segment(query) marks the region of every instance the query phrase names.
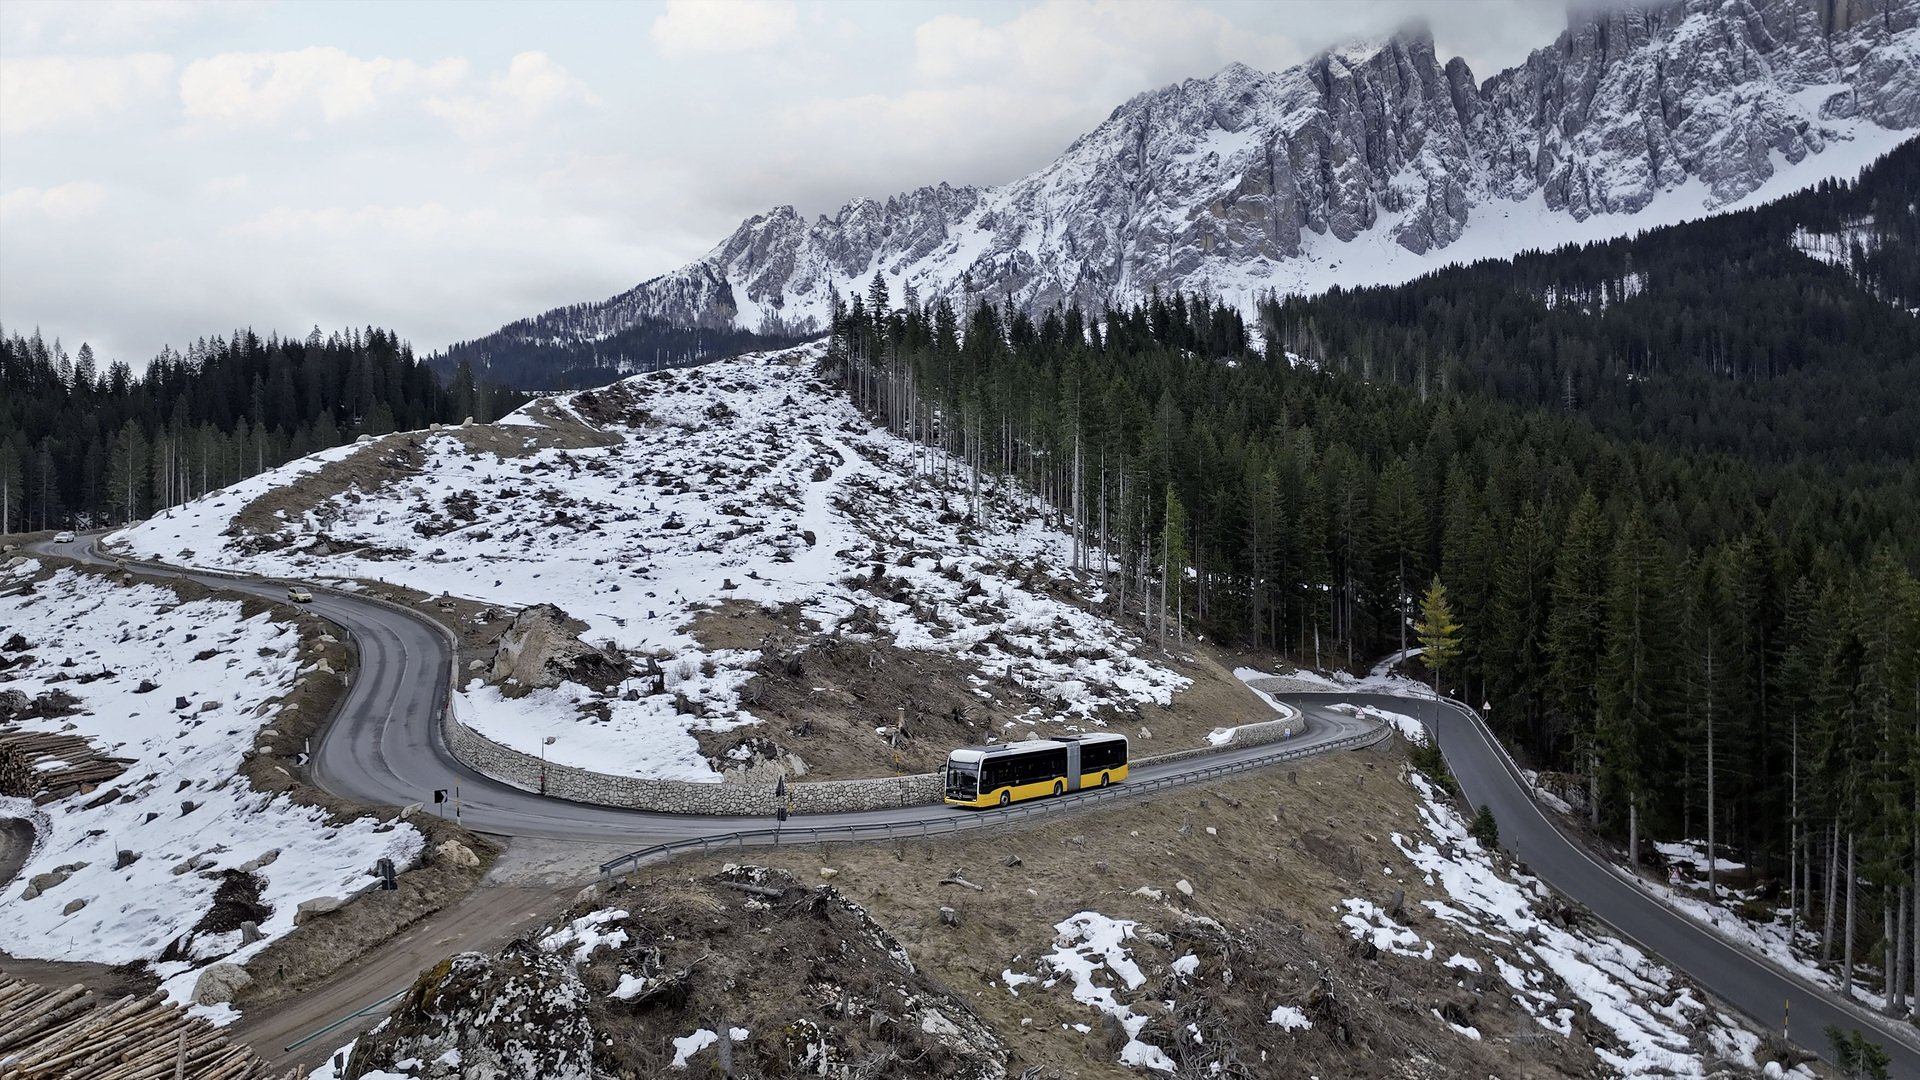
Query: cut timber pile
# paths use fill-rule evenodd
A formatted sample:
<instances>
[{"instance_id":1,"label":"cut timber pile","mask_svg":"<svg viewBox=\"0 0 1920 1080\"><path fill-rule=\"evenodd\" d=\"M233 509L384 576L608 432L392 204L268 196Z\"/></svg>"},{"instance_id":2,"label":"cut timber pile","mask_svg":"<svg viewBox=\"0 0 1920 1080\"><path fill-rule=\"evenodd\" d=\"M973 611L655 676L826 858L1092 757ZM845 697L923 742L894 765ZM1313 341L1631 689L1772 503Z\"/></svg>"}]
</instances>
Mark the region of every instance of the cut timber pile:
<instances>
[{"instance_id":1,"label":"cut timber pile","mask_svg":"<svg viewBox=\"0 0 1920 1080\"><path fill-rule=\"evenodd\" d=\"M125 771L132 760L101 756L86 738L69 734L24 731L0 728L0 762L14 763L9 776L0 777L0 793L32 797L41 802L78 792L113 779Z\"/></svg>"},{"instance_id":2,"label":"cut timber pile","mask_svg":"<svg viewBox=\"0 0 1920 1080\"><path fill-rule=\"evenodd\" d=\"M91 992L78 985L59 992L14 979L0 979L0 1080L187 1080L268 1080L268 1067L247 1047L231 1044L219 1030L168 1003L160 992L100 1006ZM287 1074L288 1079L296 1080L304 1069Z\"/></svg>"}]
</instances>

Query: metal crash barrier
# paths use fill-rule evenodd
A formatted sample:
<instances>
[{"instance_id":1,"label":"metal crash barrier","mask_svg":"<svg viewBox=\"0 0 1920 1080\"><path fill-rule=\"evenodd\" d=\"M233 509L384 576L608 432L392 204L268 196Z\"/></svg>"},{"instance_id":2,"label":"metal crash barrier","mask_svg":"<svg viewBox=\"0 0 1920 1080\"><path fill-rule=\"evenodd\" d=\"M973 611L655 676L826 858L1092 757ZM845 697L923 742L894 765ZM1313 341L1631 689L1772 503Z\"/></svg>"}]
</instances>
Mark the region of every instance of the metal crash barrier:
<instances>
[{"instance_id":1,"label":"metal crash barrier","mask_svg":"<svg viewBox=\"0 0 1920 1080\"><path fill-rule=\"evenodd\" d=\"M1287 748L1230 763L1208 765L1172 775L1128 782L1008 807L955 813L948 817L896 823L886 822L824 826L793 826L729 832L663 843L643 848L600 865L602 881L608 881L621 870L697 849L702 855L718 849L913 838L957 833L1064 810L1138 795L1270 766L1276 763L1369 744L1383 738L1392 730L1385 725L1312 746Z\"/></svg>"}]
</instances>

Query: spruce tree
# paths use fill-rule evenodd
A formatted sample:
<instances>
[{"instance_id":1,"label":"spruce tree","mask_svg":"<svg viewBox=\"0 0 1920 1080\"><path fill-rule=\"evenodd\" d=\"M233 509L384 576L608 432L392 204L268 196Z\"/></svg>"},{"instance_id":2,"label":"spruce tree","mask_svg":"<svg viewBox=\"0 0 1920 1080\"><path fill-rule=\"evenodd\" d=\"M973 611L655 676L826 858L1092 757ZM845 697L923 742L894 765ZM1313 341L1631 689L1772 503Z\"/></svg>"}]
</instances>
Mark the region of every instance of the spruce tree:
<instances>
[{"instance_id":1,"label":"spruce tree","mask_svg":"<svg viewBox=\"0 0 1920 1080\"><path fill-rule=\"evenodd\" d=\"M1436 697L1441 696L1440 675L1459 657L1461 641L1461 627L1454 617L1444 583L1436 576L1422 597L1420 618L1416 625L1417 638L1422 648L1422 660L1433 674Z\"/></svg>"}]
</instances>

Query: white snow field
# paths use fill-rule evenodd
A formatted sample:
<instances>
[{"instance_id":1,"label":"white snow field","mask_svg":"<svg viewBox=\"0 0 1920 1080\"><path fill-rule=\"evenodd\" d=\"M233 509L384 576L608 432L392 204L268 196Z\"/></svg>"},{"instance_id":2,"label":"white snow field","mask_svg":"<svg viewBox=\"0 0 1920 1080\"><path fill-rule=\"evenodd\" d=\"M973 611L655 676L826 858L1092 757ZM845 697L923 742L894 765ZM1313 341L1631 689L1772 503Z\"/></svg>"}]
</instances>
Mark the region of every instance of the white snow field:
<instances>
[{"instance_id":1,"label":"white snow field","mask_svg":"<svg viewBox=\"0 0 1920 1080\"><path fill-rule=\"evenodd\" d=\"M33 696L57 688L80 699L75 715L19 720L21 729L85 735L106 756L133 760L124 774L95 791L36 805L24 798L0 798L0 815L30 819L37 845L17 880L0 898L0 948L13 956L112 963L156 959L207 912L224 870L256 865L272 915L258 926L265 938L243 947L239 931L196 936L190 956L241 963L292 929L296 905L315 896L342 896L373 881L369 871L382 856L404 865L419 853L423 840L415 828L365 818L334 826L321 811L254 789L237 771L259 728L272 725L280 698L304 672L296 629L262 614L243 618L240 602L221 600L180 601L172 590L148 584L118 585L103 577L62 569L36 585L34 594L0 596L0 630L28 641L3 687ZM198 973L192 960L155 963L173 1000L188 1000ZM31 900L23 896L36 876L67 874ZM197 1010L219 1021L237 1015L226 1006ZM113 788L122 797L88 807Z\"/></svg>"},{"instance_id":2,"label":"white snow field","mask_svg":"<svg viewBox=\"0 0 1920 1080\"><path fill-rule=\"evenodd\" d=\"M1594 1022L1608 1029L1620 1048L1595 1047L1596 1054L1624 1077L1658 1076L1705 1077L1709 1066L1696 1047L1694 1032L1703 1032L1715 1055L1755 1070L1759 1037L1722 1013L1712 1011L1669 969L1624 941L1584 927L1567 928L1542 916L1535 905L1553 899L1549 890L1533 876L1503 876L1485 849L1467 833L1467 824L1418 772L1408 778L1423 797L1422 818L1431 839L1392 834L1392 840L1430 885L1440 885L1453 902L1425 900L1430 913L1490 945L1483 958L1456 952L1444 962L1449 968L1486 964L1498 972L1515 1002L1544 1028L1564 1036L1571 1034L1572 1012L1560 1004L1559 983L1585 1003ZM1347 900L1351 933L1393 937L1396 951L1418 952L1403 945L1405 935L1418 943L1419 935L1374 908L1364 920L1354 916L1374 906L1359 898ZM1476 1030L1456 1028L1463 1037L1481 1038ZM1803 1064L1789 1075L1813 1077ZM1428 941L1425 955L1437 956Z\"/></svg>"},{"instance_id":3,"label":"white snow field","mask_svg":"<svg viewBox=\"0 0 1920 1080\"><path fill-rule=\"evenodd\" d=\"M691 733L756 722L738 699L758 652L703 649L689 631L695 616L730 599L778 608L791 603L822 630L891 638L898 647L963 657L982 682L1005 677L1043 701L1017 723L1073 730L1104 724L1103 707L1165 703L1190 680L1138 656L1136 636L1049 593L1071 559L1071 537L1052 527L1020 486L980 480L981 521L968 521L971 481L962 464L870 425L838 389L813 374L825 346L817 343L635 377L616 384L647 417L608 425L618 444L580 449L543 449L517 458L469 450L458 430L388 437L420 441L428 462L419 474L373 491L351 490L287 522L273 551L228 532L234 515L256 498L314 468L310 458L238 483L110 538L109 545L138 556L277 577L388 582L514 608L550 601L591 626L584 639L659 657L667 693L639 679L603 695L571 683L513 698L474 681L456 698L461 718L491 738L529 753L545 750L550 759L603 772L719 783ZM848 586L883 562L886 579L906 585L903 603ZM574 394L542 402L572 417L595 411ZM501 422L512 433L539 422L525 409ZM326 455L383 454L389 444L378 442ZM704 717L677 711L675 694L701 707Z\"/></svg>"}]
</instances>

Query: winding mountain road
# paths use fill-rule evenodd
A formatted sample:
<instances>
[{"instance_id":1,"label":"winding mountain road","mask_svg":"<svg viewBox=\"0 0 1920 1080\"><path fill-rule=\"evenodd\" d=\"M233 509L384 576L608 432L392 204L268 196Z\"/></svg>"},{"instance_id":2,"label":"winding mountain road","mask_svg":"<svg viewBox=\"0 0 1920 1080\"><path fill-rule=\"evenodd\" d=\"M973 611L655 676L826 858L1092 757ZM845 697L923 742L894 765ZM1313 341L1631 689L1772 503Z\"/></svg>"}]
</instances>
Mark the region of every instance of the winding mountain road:
<instances>
[{"instance_id":1,"label":"winding mountain road","mask_svg":"<svg viewBox=\"0 0 1920 1080\"><path fill-rule=\"evenodd\" d=\"M1491 806L1499 826L1501 843L1552 888L1582 904L1612 928L1660 957L1764 1028L1779 1032L1790 1006L1792 1041L1827 1058L1826 1025L1859 1030L1882 1046L1892 1058L1891 1076L1920 1079L1920 1051L1911 1028L1858 1007L1850 1007L1838 997L1723 939L1687 917L1668 909L1613 868L1605 866L1571 841L1543 812L1521 776L1477 715L1456 703L1379 694L1290 694L1286 699L1305 708L1345 701L1414 716L1436 733L1441 749L1465 797L1474 806Z\"/></svg>"},{"instance_id":2,"label":"winding mountain road","mask_svg":"<svg viewBox=\"0 0 1920 1080\"><path fill-rule=\"evenodd\" d=\"M499 835L630 843L635 848L767 828L771 818L678 815L585 804L529 792L482 775L455 758L446 747L438 722L447 697L451 652L445 633L425 615L367 598L315 589L310 611L346 629L357 651L357 669L308 767L313 781L336 795L375 805L401 805L430 800L434 790L460 788L460 822L471 830ZM1282 742L1226 749L1200 758L1135 767L1126 790L1227 766L1302 756L1303 751L1347 742L1377 726L1339 712L1313 711L1304 732ZM789 831L920 825L996 813L933 805L799 816L788 824ZM142 563L125 564L141 572L180 576L208 587L284 600L286 584ZM69 544L35 543L29 551L116 567L122 562L94 551L91 536ZM1022 805L1029 813L1071 807L1099 795L1091 792Z\"/></svg>"},{"instance_id":3,"label":"winding mountain road","mask_svg":"<svg viewBox=\"0 0 1920 1080\"><path fill-rule=\"evenodd\" d=\"M1369 705L1417 717L1433 731L1468 801L1493 807L1505 846L1525 859L1534 873L1758 1023L1775 1031L1790 1002L1794 1042L1824 1055L1827 1024L1864 1031L1892 1055L1894 1076L1920 1078L1920 1047L1910 1032L1774 966L1669 909L1573 844L1540 810L1517 771L1476 716L1456 704L1381 694L1284 694L1277 694L1307 716L1307 731L1286 742L1225 750L1207 757L1138 767L1126 788L1179 779L1227 765L1251 766L1329 744L1344 744L1371 726L1329 706L1341 703ZM333 793L375 805L402 805L429 799L434 789L460 787L462 823L473 830L507 836L628 843L638 848L764 829L768 819L672 815L582 804L532 793L486 777L461 763L446 749L438 721L447 696L451 652L445 632L423 615L365 598L317 590L310 609L348 631L359 655L357 671L309 767L314 781ZM968 811L937 805L797 817L789 829L949 824ZM141 564L142 572L174 573L214 588L280 599L286 585ZM90 536L71 544L35 543L30 551L106 565L119 563L94 551ZM1081 800L1072 796L1031 805L1064 810Z\"/></svg>"}]
</instances>

